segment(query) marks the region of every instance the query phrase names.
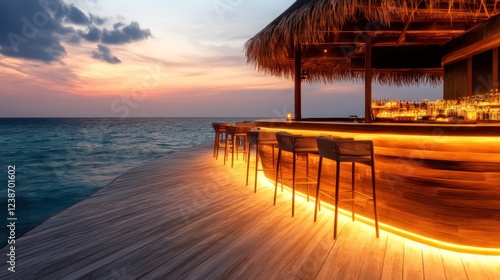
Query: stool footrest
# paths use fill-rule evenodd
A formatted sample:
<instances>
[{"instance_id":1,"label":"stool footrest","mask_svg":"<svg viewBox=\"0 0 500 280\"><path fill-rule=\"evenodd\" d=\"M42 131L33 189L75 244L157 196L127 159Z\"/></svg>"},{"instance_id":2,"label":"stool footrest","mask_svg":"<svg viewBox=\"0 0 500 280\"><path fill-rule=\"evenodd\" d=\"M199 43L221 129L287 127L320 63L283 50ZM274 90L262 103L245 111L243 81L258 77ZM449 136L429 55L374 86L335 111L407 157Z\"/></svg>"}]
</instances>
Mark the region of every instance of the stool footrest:
<instances>
[{"instance_id":1,"label":"stool footrest","mask_svg":"<svg viewBox=\"0 0 500 280\"><path fill-rule=\"evenodd\" d=\"M355 196L356 195L359 195L364 197L365 198L364 200L373 200L373 197L370 196L364 193L358 192L359 191L354 191ZM352 194L353 192L351 191L343 191L338 193L340 194L338 195L348 194ZM353 200L362 200L361 198L356 199L356 198ZM342 199L345 201L347 200ZM354 199L350 199L352 200Z\"/></svg>"},{"instance_id":2,"label":"stool footrest","mask_svg":"<svg viewBox=\"0 0 500 280\"><path fill-rule=\"evenodd\" d=\"M353 202L351 201L358 202L365 202L374 200L372 198L368 199L354 198L355 199L350 198L348 199L342 199L343 202Z\"/></svg>"},{"instance_id":3,"label":"stool footrest","mask_svg":"<svg viewBox=\"0 0 500 280\"><path fill-rule=\"evenodd\" d=\"M277 169L275 168L270 168L266 169L259 169L256 171L274 171Z\"/></svg>"},{"instance_id":4,"label":"stool footrest","mask_svg":"<svg viewBox=\"0 0 500 280\"><path fill-rule=\"evenodd\" d=\"M355 197L354 199L350 198L344 199L346 198L342 198L342 201L368 201L373 200L373 197L370 196L363 193L355 192L355 194L363 196L364 198ZM335 200L335 194L330 194L324 191L320 190L319 192L323 195ZM348 194L352 194L352 192L350 191L342 191L344 192L339 192L339 196L342 195Z\"/></svg>"},{"instance_id":5,"label":"stool footrest","mask_svg":"<svg viewBox=\"0 0 500 280\"><path fill-rule=\"evenodd\" d=\"M317 184L317 181L313 179L300 179L296 178L295 181L295 185L302 184ZM278 181L282 183L286 183L290 185L290 187L293 183L292 178L279 178Z\"/></svg>"}]
</instances>

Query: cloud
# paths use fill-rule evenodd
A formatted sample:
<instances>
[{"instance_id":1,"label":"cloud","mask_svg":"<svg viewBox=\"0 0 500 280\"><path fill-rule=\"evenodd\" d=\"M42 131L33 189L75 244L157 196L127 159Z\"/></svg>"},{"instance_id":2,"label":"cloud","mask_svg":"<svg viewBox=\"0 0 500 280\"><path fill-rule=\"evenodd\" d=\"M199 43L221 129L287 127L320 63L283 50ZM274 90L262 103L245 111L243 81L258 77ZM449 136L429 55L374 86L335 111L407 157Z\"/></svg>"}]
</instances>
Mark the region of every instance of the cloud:
<instances>
[{"instance_id":1,"label":"cloud","mask_svg":"<svg viewBox=\"0 0 500 280\"><path fill-rule=\"evenodd\" d=\"M92 57L96 59L104 61L112 64L116 64L121 63L121 60L116 57L117 56L112 56L110 49L108 47L99 44L98 46L98 50L93 52Z\"/></svg>"},{"instance_id":2,"label":"cloud","mask_svg":"<svg viewBox=\"0 0 500 280\"><path fill-rule=\"evenodd\" d=\"M102 25L106 23L107 21L107 19L102 17L96 16L90 13L89 16L90 14L90 19L92 23L98 25Z\"/></svg>"},{"instance_id":3,"label":"cloud","mask_svg":"<svg viewBox=\"0 0 500 280\"><path fill-rule=\"evenodd\" d=\"M61 5L58 1L52 0L49 6L46 1L39 1L44 5L39 5L38 1L31 0L25 1L0 1L0 53L7 56L37 60L48 62L57 61L67 53L59 40L58 35L63 35L69 30L62 26L59 18L52 15L60 9Z\"/></svg>"},{"instance_id":4,"label":"cloud","mask_svg":"<svg viewBox=\"0 0 500 280\"><path fill-rule=\"evenodd\" d=\"M114 24L113 27L114 29L118 29L123 26L125 25L121 22L118 22Z\"/></svg>"},{"instance_id":5,"label":"cloud","mask_svg":"<svg viewBox=\"0 0 500 280\"><path fill-rule=\"evenodd\" d=\"M5 56L40 61L47 63L60 62L67 54L64 43L75 44L82 44L82 42L101 43L103 47L107 44L127 44L150 38L151 34L150 29L141 29L138 22L131 22L128 26L120 22L112 24L113 29L107 30L103 25L107 23L108 18L87 14L72 4L68 5L62 0L24 0L22 1L0 1L0 54ZM110 55L105 49L97 51L97 53L101 59L110 63L119 63L119 59ZM96 57L96 51L92 53L92 57Z\"/></svg>"},{"instance_id":6,"label":"cloud","mask_svg":"<svg viewBox=\"0 0 500 280\"><path fill-rule=\"evenodd\" d=\"M80 36L90 42L97 42L100 40L101 36L102 33L100 29L96 27L90 27L87 33L80 32Z\"/></svg>"},{"instance_id":7,"label":"cloud","mask_svg":"<svg viewBox=\"0 0 500 280\"><path fill-rule=\"evenodd\" d=\"M67 12L66 20L71 23L82 25L87 25L91 22L89 18L79 9L73 5L70 5L67 9L66 14Z\"/></svg>"},{"instance_id":8,"label":"cloud","mask_svg":"<svg viewBox=\"0 0 500 280\"><path fill-rule=\"evenodd\" d=\"M105 44L124 44L144 40L151 37L151 33L149 29L141 29L137 22L132 22L128 25L123 24L122 22L118 22L113 25L113 30L101 29L95 26L89 26L86 33L80 30L80 36L90 42L101 42Z\"/></svg>"},{"instance_id":9,"label":"cloud","mask_svg":"<svg viewBox=\"0 0 500 280\"><path fill-rule=\"evenodd\" d=\"M114 24L114 30L110 31L104 29L103 34L101 40L103 43L110 44L123 44L142 40L152 36L149 30L141 30L139 24L136 22L131 22L131 25L124 26L120 23Z\"/></svg>"}]
</instances>

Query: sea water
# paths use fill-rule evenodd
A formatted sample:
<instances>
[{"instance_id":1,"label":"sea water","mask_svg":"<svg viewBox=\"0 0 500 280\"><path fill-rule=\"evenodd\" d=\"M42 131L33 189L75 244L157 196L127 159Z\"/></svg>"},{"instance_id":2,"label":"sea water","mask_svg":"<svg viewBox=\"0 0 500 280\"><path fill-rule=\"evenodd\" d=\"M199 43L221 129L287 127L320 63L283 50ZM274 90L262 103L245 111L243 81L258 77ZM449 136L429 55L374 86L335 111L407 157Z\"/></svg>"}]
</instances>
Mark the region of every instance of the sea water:
<instances>
[{"instance_id":1,"label":"sea water","mask_svg":"<svg viewBox=\"0 0 500 280\"><path fill-rule=\"evenodd\" d=\"M17 238L52 216L86 198L128 170L160 157L209 141L213 141L214 134L211 122L236 122L253 118L17 118L9 119L0 117L0 221L7 224L9 217L17 217L15 233ZM9 167L15 166L15 211L9 216L8 193ZM0 248L6 244L8 235L7 227L0 230Z\"/></svg>"}]
</instances>

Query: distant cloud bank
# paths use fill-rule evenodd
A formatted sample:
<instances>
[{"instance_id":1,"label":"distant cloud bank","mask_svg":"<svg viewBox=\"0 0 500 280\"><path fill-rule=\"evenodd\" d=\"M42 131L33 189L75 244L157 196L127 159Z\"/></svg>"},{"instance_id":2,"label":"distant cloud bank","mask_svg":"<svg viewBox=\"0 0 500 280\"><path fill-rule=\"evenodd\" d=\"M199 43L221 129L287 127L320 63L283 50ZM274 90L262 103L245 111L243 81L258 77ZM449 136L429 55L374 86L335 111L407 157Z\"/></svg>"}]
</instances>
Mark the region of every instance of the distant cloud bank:
<instances>
[{"instance_id":1,"label":"distant cloud bank","mask_svg":"<svg viewBox=\"0 0 500 280\"><path fill-rule=\"evenodd\" d=\"M25 0L21 1L0 1L0 54L5 56L31 60L36 60L48 63L62 61L63 57L67 55L63 43L74 44L80 44L84 42L97 43L97 49L90 53L91 57L112 64L122 63L120 59L112 55L109 45L120 45L127 44L148 39L151 35L150 29L141 29L139 23L133 22L126 24L121 22L109 23L109 18L100 17L90 13L86 14L73 4L69 5L62 0Z\"/></svg>"}]
</instances>

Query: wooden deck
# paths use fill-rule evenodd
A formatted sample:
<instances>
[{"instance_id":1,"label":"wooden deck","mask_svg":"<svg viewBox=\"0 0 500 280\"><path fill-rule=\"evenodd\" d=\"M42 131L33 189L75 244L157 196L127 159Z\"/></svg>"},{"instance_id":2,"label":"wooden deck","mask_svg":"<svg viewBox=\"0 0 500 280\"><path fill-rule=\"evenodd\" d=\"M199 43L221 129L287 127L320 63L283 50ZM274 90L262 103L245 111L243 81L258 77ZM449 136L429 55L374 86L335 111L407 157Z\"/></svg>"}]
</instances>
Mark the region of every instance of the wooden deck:
<instances>
[{"instance_id":1,"label":"wooden deck","mask_svg":"<svg viewBox=\"0 0 500 280\"><path fill-rule=\"evenodd\" d=\"M161 158L127 172L88 199L62 212L16 240L16 273L9 272L6 261L7 247L1 249L0 279L255 279L482 279L498 279L500 274L500 257L471 255L441 250L416 243L382 230L379 239L375 238L374 228L358 222L352 222L346 217L341 217L339 238L333 241L332 232L333 223L331 211L323 208L317 223L313 222L313 203L300 198L296 206L295 217L291 217L290 192L279 193L276 207L272 205L274 188L263 182L255 195L252 186L245 187L246 164L239 160L233 168L224 165L221 156L218 161L212 158L211 142L191 149Z\"/></svg>"}]
</instances>

